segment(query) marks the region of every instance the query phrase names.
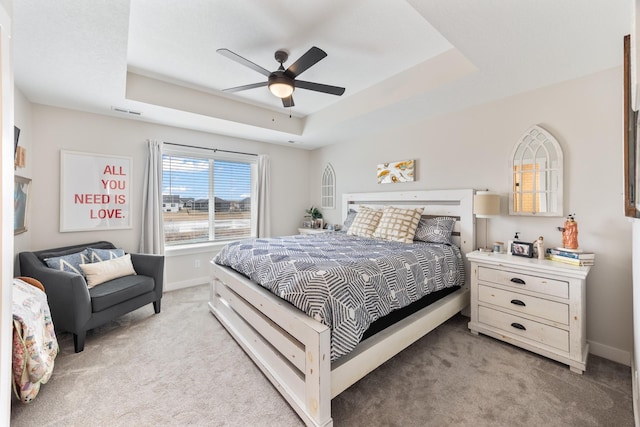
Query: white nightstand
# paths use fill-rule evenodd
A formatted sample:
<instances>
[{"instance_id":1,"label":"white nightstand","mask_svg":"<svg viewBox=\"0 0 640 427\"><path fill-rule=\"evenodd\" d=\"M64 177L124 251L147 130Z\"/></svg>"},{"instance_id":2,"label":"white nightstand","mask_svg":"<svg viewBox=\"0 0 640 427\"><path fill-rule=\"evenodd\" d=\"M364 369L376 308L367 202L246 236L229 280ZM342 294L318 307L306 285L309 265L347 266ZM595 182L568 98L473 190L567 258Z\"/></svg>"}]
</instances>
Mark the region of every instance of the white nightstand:
<instances>
[{"instance_id":1,"label":"white nightstand","mask_svg":"<svg viewBox=\"0 0 640 427\"><path fill-rule=\"evenodd\" d=\"M477 251L467 255L471 265L471 320L467 326L475 334L481 333L504 341L569 365L572 372L581 373L586 369L588 350L586 339L586 279L591 267L578 267L555 261L534 259L504 254L483 253Z\"/></svg>"},{"instance_id":2,"label":"white nightstand","mask_svg":"<svg viewBox=\"0 0 640 427\"><path fill-rule=\"evenodd\" d=\"M315 234L328 232L328 230L327 229L315 228L298 228L299 235L300 234Z\"/></svg>"}]
</instances>

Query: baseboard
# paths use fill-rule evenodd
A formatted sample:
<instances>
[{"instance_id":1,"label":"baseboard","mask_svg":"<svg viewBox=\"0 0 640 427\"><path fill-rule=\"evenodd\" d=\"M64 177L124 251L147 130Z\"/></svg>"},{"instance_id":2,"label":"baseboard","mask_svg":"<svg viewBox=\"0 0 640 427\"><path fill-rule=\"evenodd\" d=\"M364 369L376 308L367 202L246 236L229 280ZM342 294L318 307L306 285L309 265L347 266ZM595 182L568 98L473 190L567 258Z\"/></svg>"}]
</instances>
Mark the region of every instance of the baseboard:
<instances>
[{"instance_id":1,"label":"baseboard","mask_svg":"<svg viewBox=\"0 0 640 427\"><path fill-rule=\"evenodd\" d=\"M165 283L164 292L172 291L205 284L209 283L210 279L207 275L202 277L200 277L178 282Z\"/></svg>"},{"instance_id":2,"label":"baseboard","mask_svg":"<svg viewBox=\"0 0 640 427\"><path fill-rule=\"evenodd\" d=\"M631 352L622 350L593 341L589 341L589 353L627 366L631 366Z\"/></svg>"}]
</instances>

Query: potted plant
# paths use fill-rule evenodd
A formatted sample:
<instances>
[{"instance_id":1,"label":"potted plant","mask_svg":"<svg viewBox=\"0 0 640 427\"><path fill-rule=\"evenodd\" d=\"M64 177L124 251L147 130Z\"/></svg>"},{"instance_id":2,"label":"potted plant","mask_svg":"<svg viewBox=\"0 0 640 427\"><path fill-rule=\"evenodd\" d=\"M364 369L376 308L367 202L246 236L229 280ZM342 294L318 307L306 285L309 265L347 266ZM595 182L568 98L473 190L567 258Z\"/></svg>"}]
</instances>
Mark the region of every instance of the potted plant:
<instances>
[{"instance_id":1,"label":"potted plant","mask_svg":"<svg viewBox=\"0 0 640 427\"><path fill-rule=\"evenodd\" d=\"M313 228L322 228L323 224L322 223L322 218L323 218L322 214L318 208L313 206L310 207L310 208L306 210L307 216L307 217L311 217L313 226Z\"/></svg>"}]
</instances>

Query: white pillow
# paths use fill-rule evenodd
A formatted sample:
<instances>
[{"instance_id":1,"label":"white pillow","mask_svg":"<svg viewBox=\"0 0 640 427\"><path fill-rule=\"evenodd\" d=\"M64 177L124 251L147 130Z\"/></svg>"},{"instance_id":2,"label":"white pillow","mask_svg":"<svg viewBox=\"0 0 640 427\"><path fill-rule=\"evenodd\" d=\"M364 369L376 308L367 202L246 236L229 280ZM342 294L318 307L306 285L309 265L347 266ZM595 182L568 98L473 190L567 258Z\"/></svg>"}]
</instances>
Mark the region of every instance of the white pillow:
<instances>
[{"instance_id":1,"label":"white pillow","mask_svg":"<svg viewBox=\"0 0 640 427\"><path fill-rule=\"evenodd\" d=\"M137 275L133 267L130 254L125 255L111 260L87 264L80 264L80 268L84 271L88 287L91 288L97 285L113 279L129 275Z\"/></svg>"},{"instance_id":2,"label":"white pillow","mask_svg":"<svg viewBox=\"0 0 640 427\"><path fill-rule=\"evenodd\" d=\"M424 208L400 208L389 206L385 206L382 216L373 235L374 237L404 243L413 243L414 235L422 214Z\"/></svg>"}]
</instances>

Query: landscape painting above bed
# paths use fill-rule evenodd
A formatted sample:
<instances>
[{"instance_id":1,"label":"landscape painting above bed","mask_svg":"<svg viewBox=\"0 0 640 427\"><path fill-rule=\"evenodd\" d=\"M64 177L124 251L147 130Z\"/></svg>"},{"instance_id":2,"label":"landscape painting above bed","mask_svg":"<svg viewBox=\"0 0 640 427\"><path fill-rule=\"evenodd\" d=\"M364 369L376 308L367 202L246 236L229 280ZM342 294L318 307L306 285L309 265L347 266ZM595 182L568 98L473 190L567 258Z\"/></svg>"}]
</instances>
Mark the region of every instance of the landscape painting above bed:
<instances>
[{"instance_id":1,"label":"landscape painting above bed","mask_svg":"<svg viewBox=\"0 0 640 427\"><path fill-rule=\"evenodd\" d=\"M362 209L394 212L416 210L421 213L420 222L432 232L438 225L453 224L453 229L440 235L422 231L419 235L439 235L438 242L395 242L377 238L351 235L346 231L265 239L250 239L228 244L212 262L212 281L210 310L244 349L307 425L332 426L331 399L409 345L467 306L469 302L467 253L473 250L475 242L472 189L347 194L343 196L343 219ZM409 313L362 339L369 327L408 309ZM446 290L448 294L428 305L422 303L440 293Z\"/></svg>"}]
</instances>

